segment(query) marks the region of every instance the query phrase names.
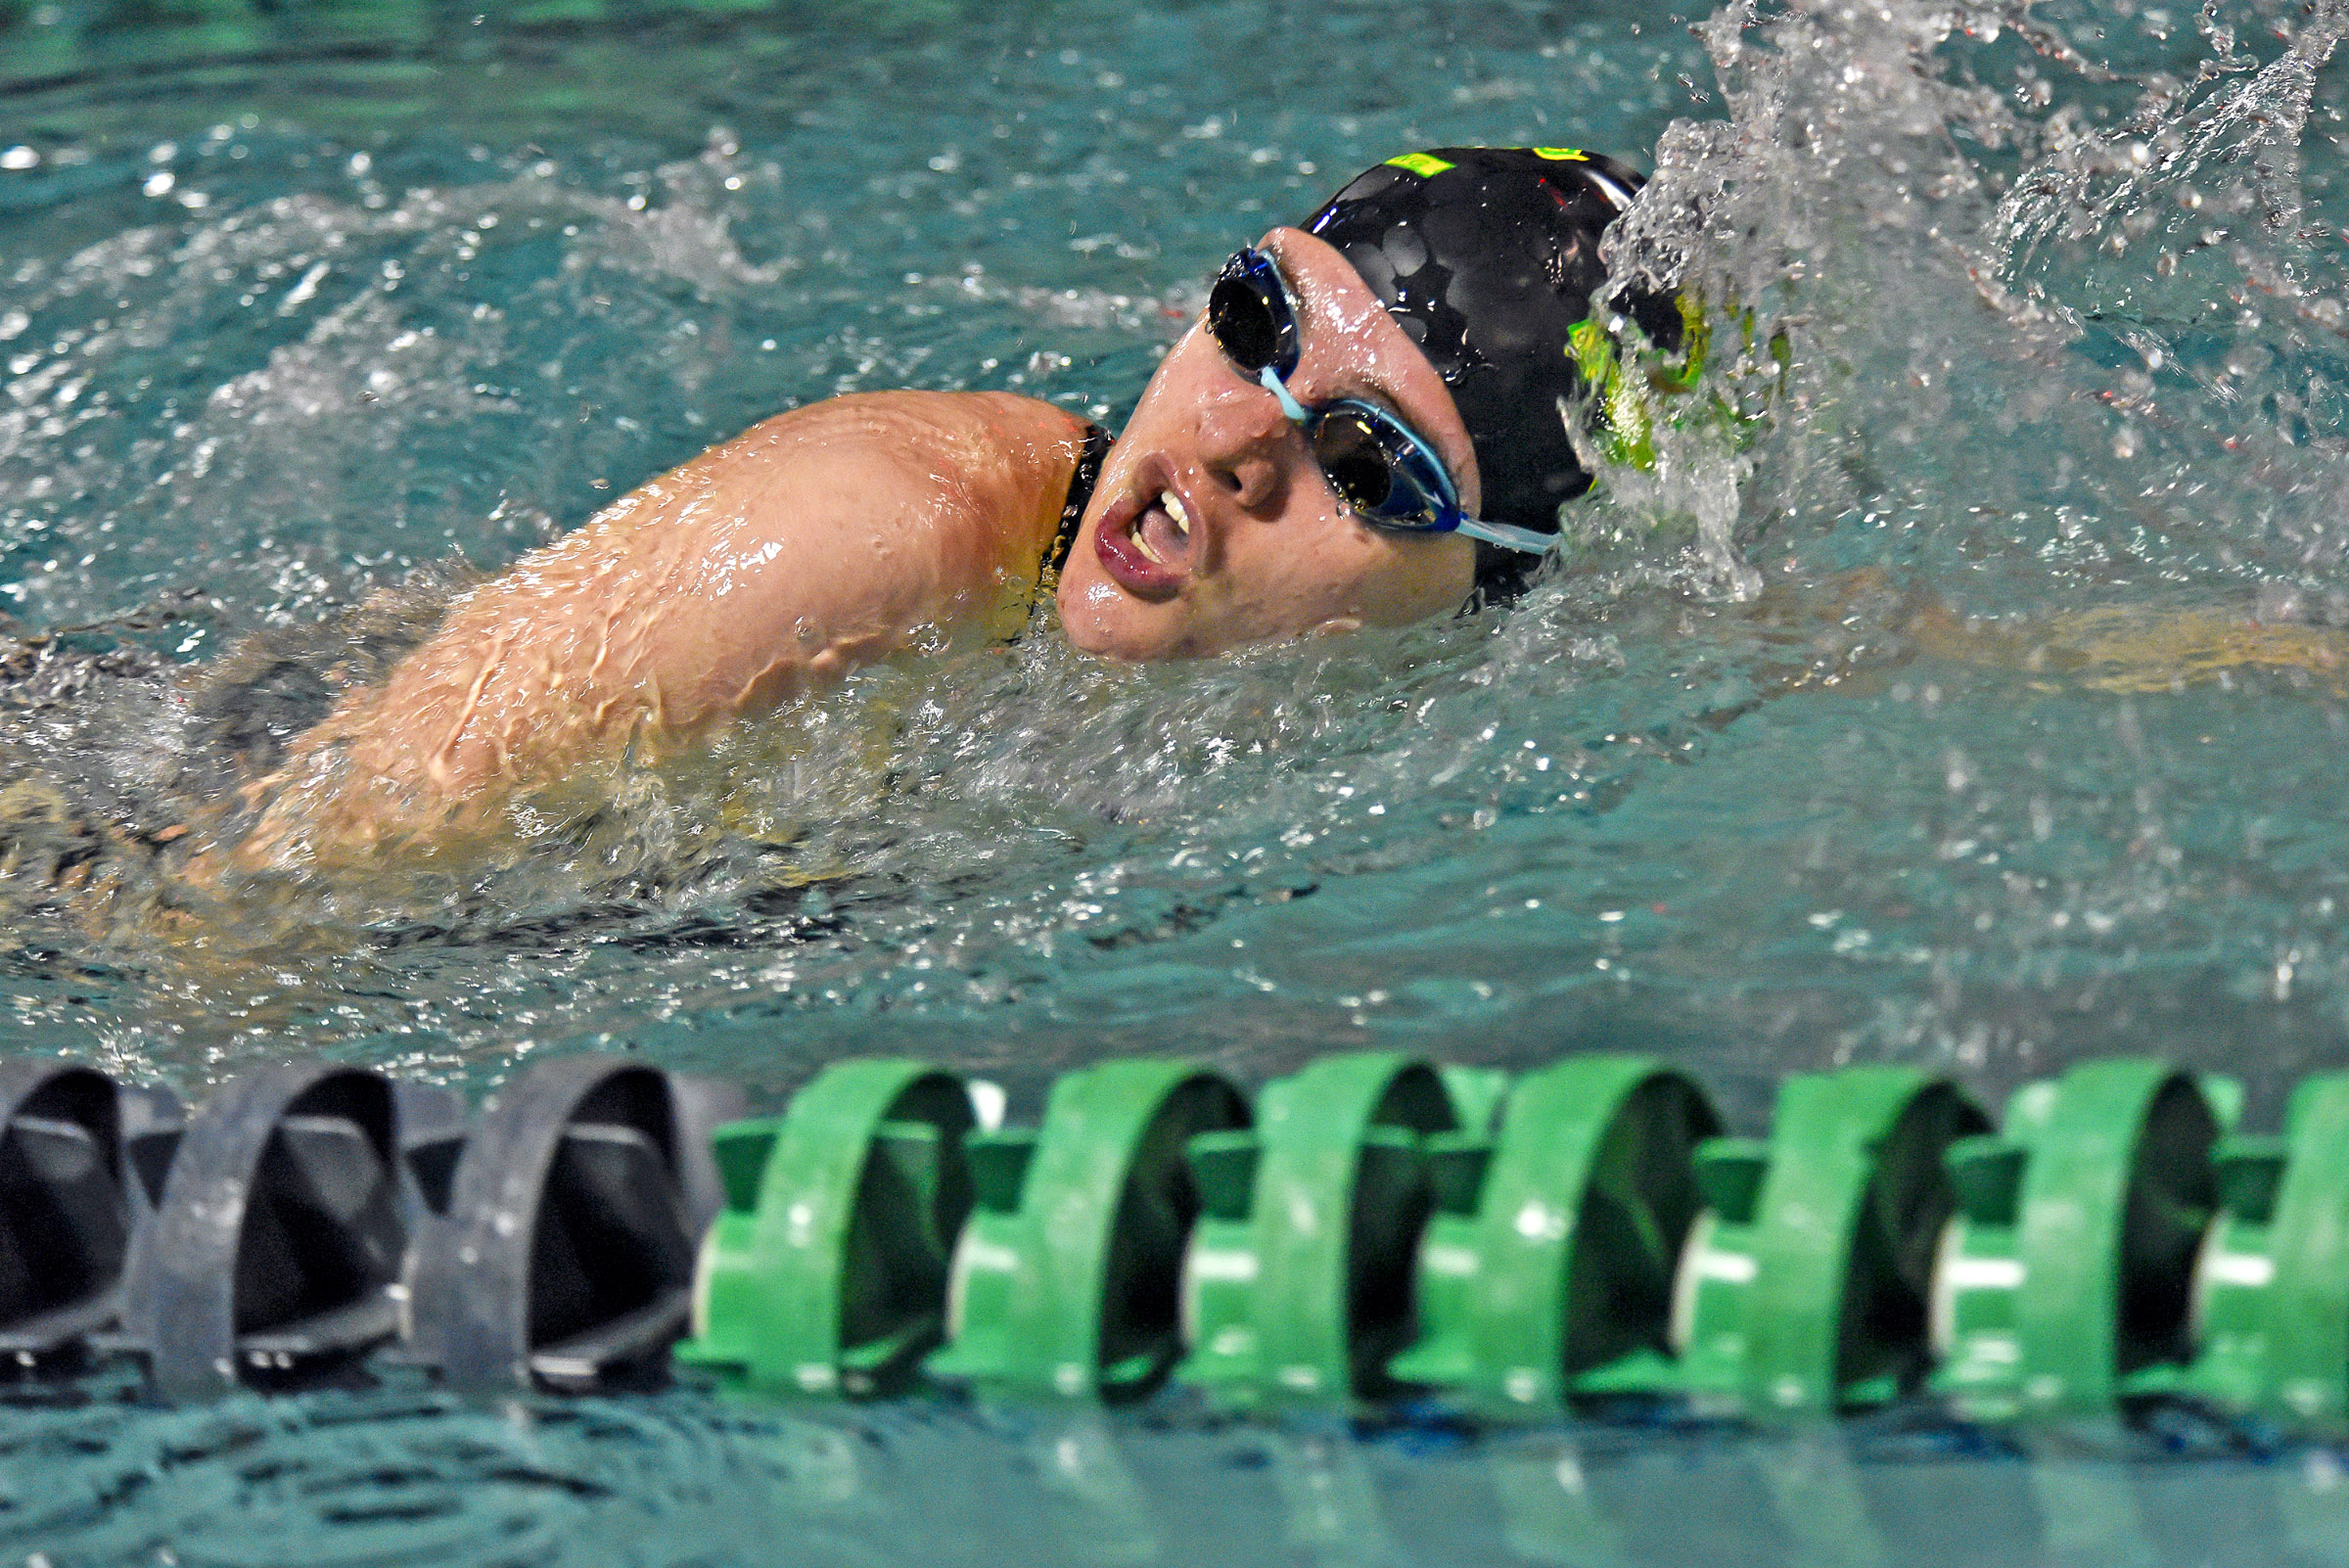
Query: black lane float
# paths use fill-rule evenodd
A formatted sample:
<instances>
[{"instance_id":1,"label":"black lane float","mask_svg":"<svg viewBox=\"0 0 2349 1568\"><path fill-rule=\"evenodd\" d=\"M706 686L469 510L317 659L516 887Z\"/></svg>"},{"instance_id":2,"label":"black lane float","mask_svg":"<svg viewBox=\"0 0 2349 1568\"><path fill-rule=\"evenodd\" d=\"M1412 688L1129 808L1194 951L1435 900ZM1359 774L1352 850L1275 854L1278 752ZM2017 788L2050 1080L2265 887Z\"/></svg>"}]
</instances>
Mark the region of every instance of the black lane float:
<instances>
[{"instance_id":1,"label":"black lane float","mask_svg":"<svg viewBox=\"0 0 2349 1568\"><path fill-rule=\"evenodd\" d=\"M2277 1135L2238 1133L2239 1088L2145 1059L2091 1063L2017 1091L1996 1124L1956 1084L1915 1069L1871 1066L1787 1079L1767 1139L1729 1138L1700 1085L1658 1060L1579 1056L1516 1077L1363 1052L1322 1060L1250 1097L1215 1069L1193 1061L1111 1060L1060 1078L1036 1128L1000 1127L1001 1092L920 1061L849 1061L820 1074L778 1117L740 1121L737 1091L626 1061L584 1056L534 1065L470 1118L452 1092L341 1065L274 1066L235 1079L183 1123L174 1100L64 1063L0 1062L0 1347L23 1378L69 1372L106 1354L136 1355L166 1398L334 1381L403 1361L459 1388L583 1392L648 1385L677 1363L733 1390L795 1398L868 1397L945 1387L1040 1402L1134 1401L1173 1381L1221 1408L1353 1407L1406 1399L1501 1419L1665 1408L1753 1421L1834 1414L1923 1399L1977 1423L2079 1418L2176 1401L2315 1436L2349 1436L2349 1073L2303 1082Z\"/></svg>"},{"instance_id":2,"label":"black lane float","mask_svg":"<svg viewBox=\"0 0 2349 1568\"><path fill-rule=\"evenodd\" d=\"M119 1088L99 1072L61 1062L0 1061L0 1356L22 1372L79 1369L94 1337L116 1325L122 1309L121 1287L134 1239L144 1234L178 1136L179 1104L167 1091Z\"/></svg>"},{"instance_id":3,"label":"black lane float","mask_svg":"<svg viewBox=\"0 0 2349 1568\"><path fill-rule=\"evenodd\" d=\"M105 1355L136 1356L161 1396L186 1401L248 1386L270 1390L363 1378L370 1358L421 1365L456 1387L594 1390L657 1377L687 1319L694 1250L721 1199L710 1149L714 1128L741 1112L740 1091L608 1057L550 1060L514 1080L472 1122L454 1091L343 1065L286 1063L235 1078L181 1124L175 1100L161 1091L119 1088L92 1070L52 1063L0 1062L0 1345L23 1376L76 1369Z\"/></svg>"}]
</instances>

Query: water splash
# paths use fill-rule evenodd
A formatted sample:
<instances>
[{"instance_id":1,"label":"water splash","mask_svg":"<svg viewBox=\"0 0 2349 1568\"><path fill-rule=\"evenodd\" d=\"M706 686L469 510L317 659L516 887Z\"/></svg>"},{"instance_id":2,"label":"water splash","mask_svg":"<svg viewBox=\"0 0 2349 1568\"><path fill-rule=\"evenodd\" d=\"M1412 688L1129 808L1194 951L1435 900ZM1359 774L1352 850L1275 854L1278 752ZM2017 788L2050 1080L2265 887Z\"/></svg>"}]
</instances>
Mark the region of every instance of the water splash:
<instances>
[{"instance_id":1,"label":"water splash","mask_svg":"<svg viewBox=\"0 0 2349 1568\"><path fill-rule=\"evenodd\" d=\"M628 1042L780 1084L831 1052L903 1045L1024 1069L1213 1025L1238 1066L1373 1040L1515 1060L1540 1041L1671 1030L1740 1068L1875 1052L2018 1069L2126 992L2155 1013L2214 994L2235 1030L2320 1029L2340 1010L2349 953L2329 932L2332 786L2309 744L2337 711L2342 620L2337 249L2325 228L2344 181L2318 82L2335 23L2240 8L2173 25L2154 11L1906 4L1731 7L1683 35L1600 22L1453 41L1442 78L1401 71L1360 103L1262 42L1270 21L1237 1L1091 51L1002 46L985 92L944 42L874 64L924 116L895 141L841 99L727 103L723 124L658 151L607 134L540 151L419 133L360 147L292 128L175 131L102 150L128 183L60 247L20 246L0 322L29 365L11 386L0 534L25 639L148 606L147 622L66 638L54 657L200 661L258 630L303 642L269 713L315 705L354 607L453 546L490 567L703 443L792 400L891 382L1014 388L1106 413L1131 394L1218 258L1364 161L1443 138L1655 146L1657 177L1612 245L1619 279L1682 279L1709 310L1714 353L1648 471L1617 469L1575 522L1579 555L1510 612L1164 671L1087 666L1042 623L1005 649L927 649L735 735L699 764L627 775L597 811L522 813L508 853L460 868L251 889L224 918L161 873L123 888L119 922L35 890L8 991L25 1039L86 1042L131 1070L204 1077L299 1042L444 1073L485 1073L546 1044ZM138 785L218 761L207 678L187 675L26 710L8 749L53 775ZM1189 75L1261 88L1206 108L1157 88ZM1701 46L1720 91L1688 118Z\"/></svg>"},{"instance_id":2,"label":"water splash","mask_svg":"<svg viewBox=\"0 0 2349 1568\"><path fill-rule=\"evenodd\" d=\"M1724 548L1788 575L1874 558L1937 574L1995 572L2001 593L2041 600L2149 569L2164 579L2241 582L2337 563L2341 473L2333 428L2340 287L2337 236L2307 222L2298 169L2317 73L2337 46L2345 17L2322 6L2289 27L2281 52L2261 65L2212 7L2199 20L2206 50L2188 74L2089 59L2028 6L1803 5L1724 10L1702 28L1730 114L1727 121L1677 121L1657 147L1657 178L1610 243L1620 286L1684 280L1711 305L1716 342L1733 346L1709 376L1709 397L1763 421L1742 454L1720 420L1664 431L1656 476L1607 476L1635 515L1722 508L1688 501L1691 472L1738 484L1736 529L1698 532L1702 560L1747 593ZM1890 554L1865 534L1886 529L1908 537ZM1784 363L1754 351L1757 343L1788 346ZM2338 598L2329 575L2298 585Z\"/></svg>"}]
</instances>

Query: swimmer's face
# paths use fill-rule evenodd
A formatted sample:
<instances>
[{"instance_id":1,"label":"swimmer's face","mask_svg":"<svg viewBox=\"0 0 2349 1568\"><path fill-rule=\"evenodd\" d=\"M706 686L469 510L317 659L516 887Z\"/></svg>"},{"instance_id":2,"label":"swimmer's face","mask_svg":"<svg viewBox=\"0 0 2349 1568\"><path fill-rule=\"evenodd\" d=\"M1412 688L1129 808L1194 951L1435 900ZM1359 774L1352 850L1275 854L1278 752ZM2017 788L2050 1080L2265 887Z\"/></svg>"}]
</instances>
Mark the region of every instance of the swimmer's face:
<instances>
[{"instance_id":1,"label":"swimmer's face","mask_svg":"<svg viewBox=\"0 0 2349 1568\"><path fill-rule=\"evenodd\" d=\"M1197 323L1166 356L1112 450L1058 584L1058 608L1071 640L1088 652L1128 660L1202 656L1319 630L1403 623L1457 609L1474 587L1474 545L1458 534L1412 534L1369 527L1336 498L1303 437L1269 391L1236 368ZM1302 359L1287 388L1309 408L1349 396L1385 406L1436 447L1471 516L1480 502L1479 480L1468 438L1446 385L1336 250L1300 230L1281 228L1259 244L1277 263L1298 315Z\"/></svg>"}]
</instances>

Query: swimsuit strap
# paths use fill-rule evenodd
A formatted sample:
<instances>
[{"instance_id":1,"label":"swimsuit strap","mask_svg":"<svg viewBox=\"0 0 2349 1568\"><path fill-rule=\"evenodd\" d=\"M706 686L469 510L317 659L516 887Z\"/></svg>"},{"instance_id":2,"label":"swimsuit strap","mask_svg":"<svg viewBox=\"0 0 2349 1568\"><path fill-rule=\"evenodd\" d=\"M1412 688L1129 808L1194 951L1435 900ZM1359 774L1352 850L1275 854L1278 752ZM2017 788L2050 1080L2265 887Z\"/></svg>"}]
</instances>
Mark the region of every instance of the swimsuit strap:
<instances>
[{"instance_id":1,"label":"swimsuit strap","mask_svg":"<svg viewBox=\"0 0 2349 1568\"><path fill-rule=\"evenodd\" d=\"M1113 438L1106 430L1097 424L1087 424L1082 448L1065 501L1058 529L1044 555L1038 578L1049 583L1062 569L1072 549Z\"/></svg>"}]
</instances>

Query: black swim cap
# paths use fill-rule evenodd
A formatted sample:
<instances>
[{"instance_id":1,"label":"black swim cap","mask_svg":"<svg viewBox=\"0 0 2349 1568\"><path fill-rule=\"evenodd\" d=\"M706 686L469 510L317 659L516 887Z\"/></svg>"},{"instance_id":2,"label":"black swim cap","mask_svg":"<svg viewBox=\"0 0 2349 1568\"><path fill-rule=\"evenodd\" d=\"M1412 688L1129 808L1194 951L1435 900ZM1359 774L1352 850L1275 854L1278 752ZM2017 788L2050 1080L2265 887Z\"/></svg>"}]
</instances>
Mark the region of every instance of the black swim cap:
<instances>
[{"instance_id":1,"label":"black swim cap","mask_svg":"<svg viewBox=\"0 0 2349 1568\"><path fill-rule=\"evenodd\" d=\"M1481 480L1481 516L1543 531L1557 530L1559 504L1585 492L1593 481L1576 454L1567 427L1582 406L1584 385L1570 347L1571 330L1591 315L1590 296L1606 279L1597 245L1603 229L1628 207L1643 178L1613 160L1570 148L1442 148L1395 158L1358 176L1301 226L1340 252L1448 383L1472 443ZM1540 558L1479 542L1477 581L1488 593L1506 593L1521 585ZM1631 310L1659 347L1678 348L1681 322L1669 300L1659 311L1637 300Z\"/></svg>"}]
</instances>

